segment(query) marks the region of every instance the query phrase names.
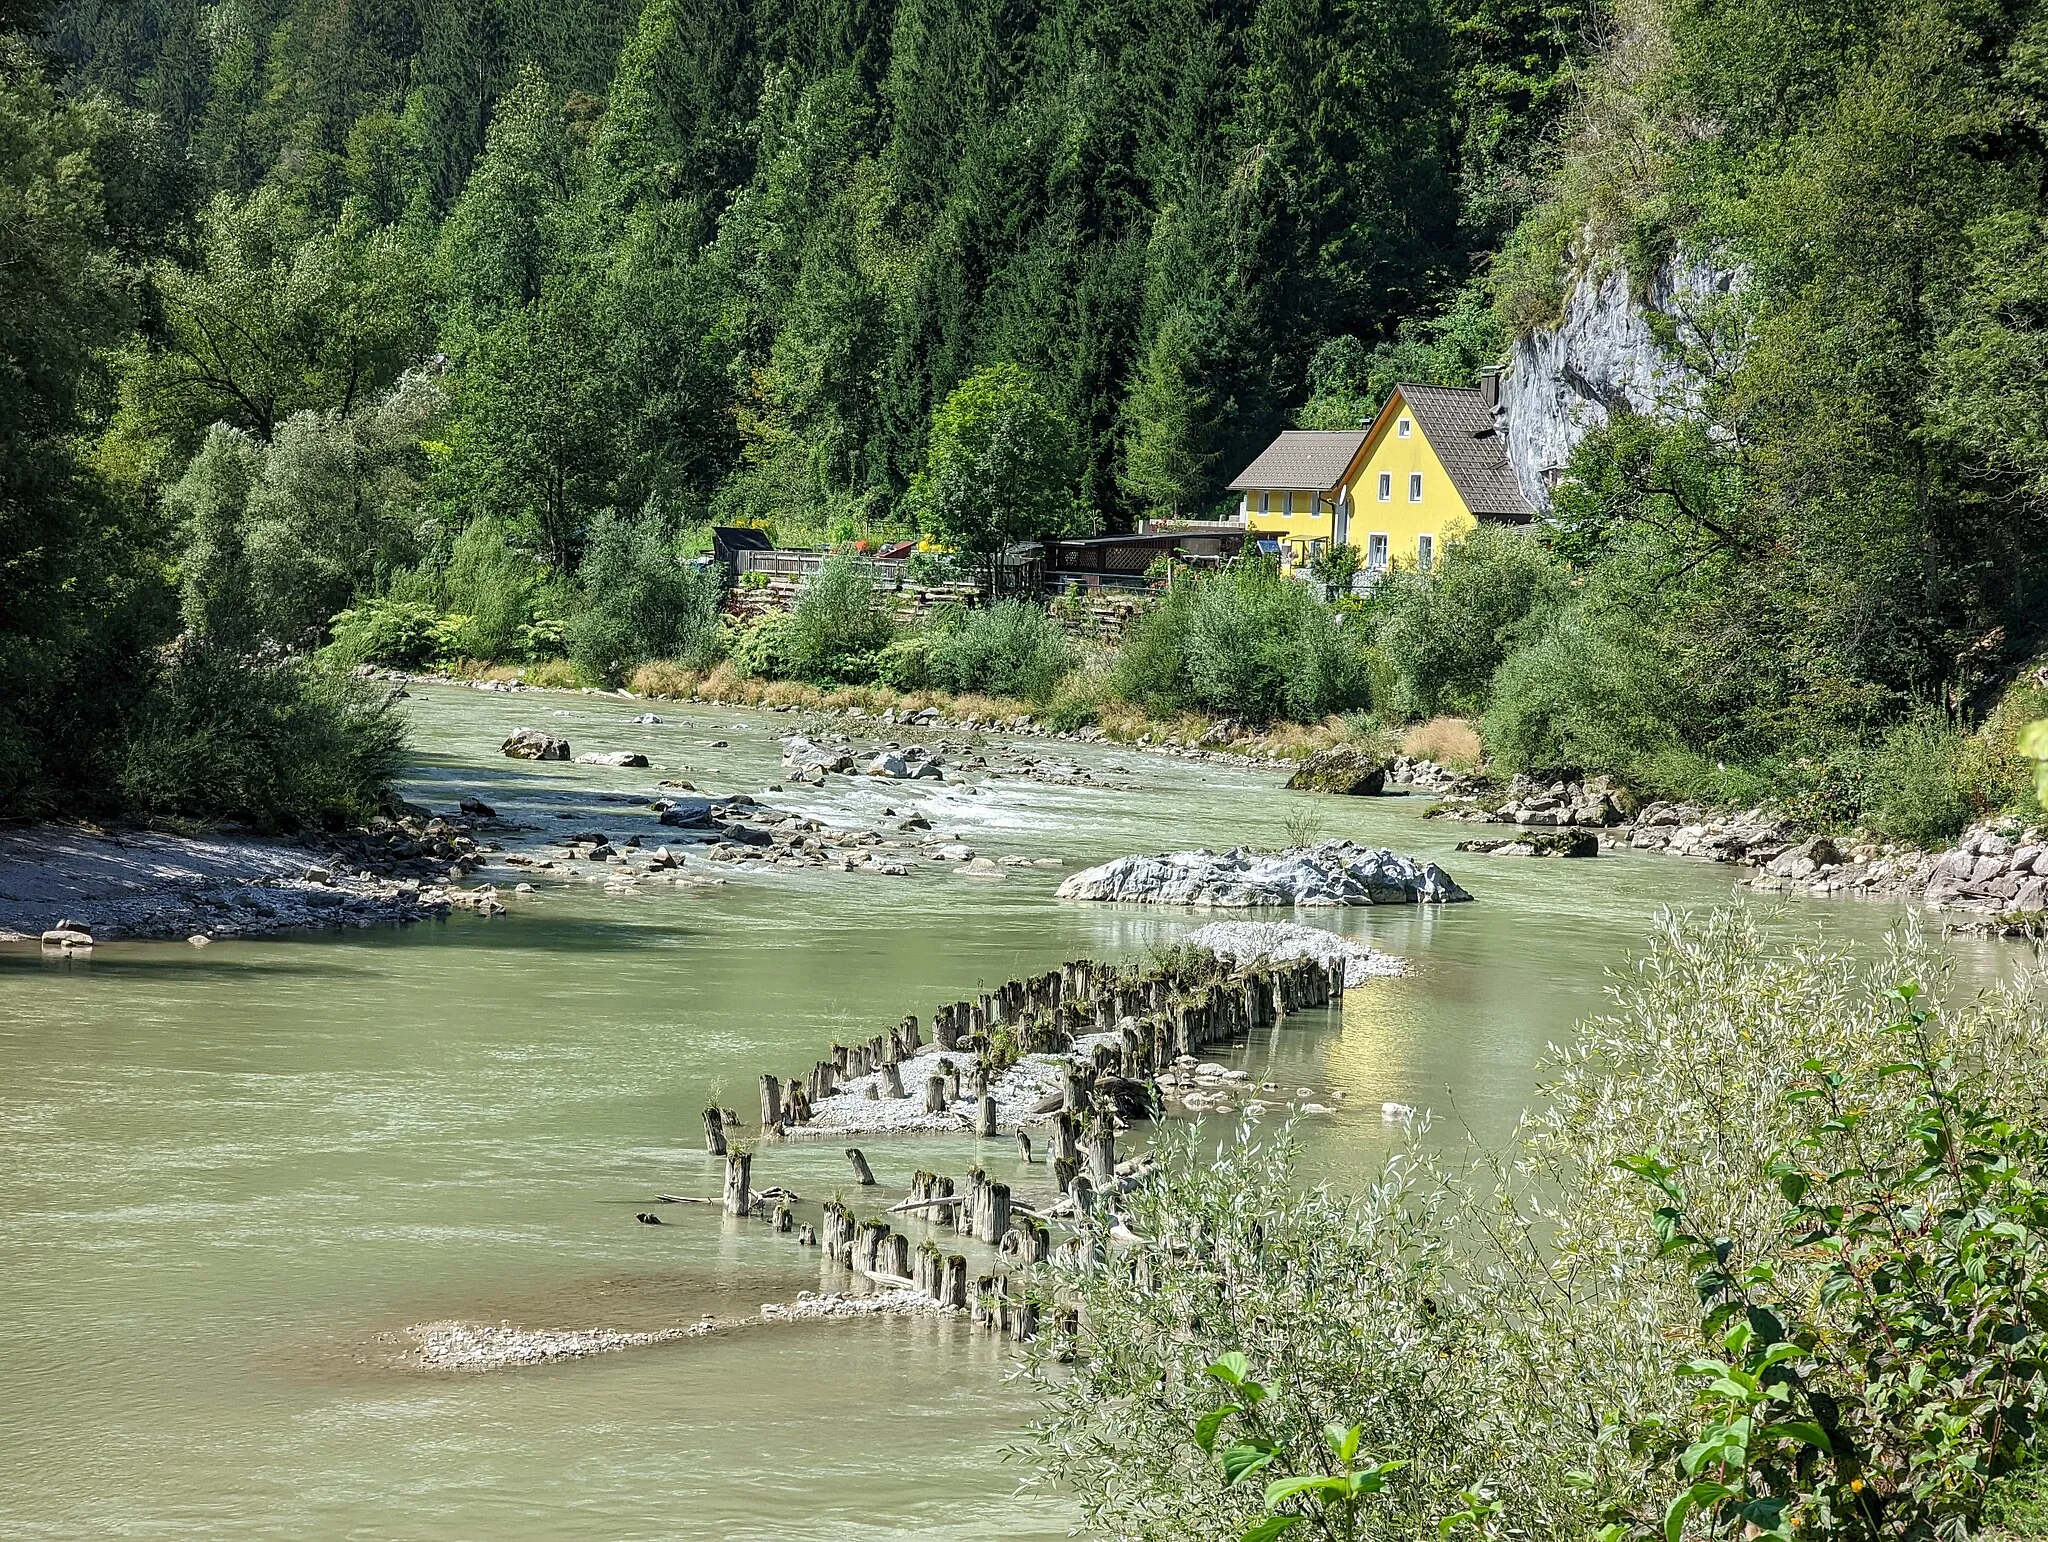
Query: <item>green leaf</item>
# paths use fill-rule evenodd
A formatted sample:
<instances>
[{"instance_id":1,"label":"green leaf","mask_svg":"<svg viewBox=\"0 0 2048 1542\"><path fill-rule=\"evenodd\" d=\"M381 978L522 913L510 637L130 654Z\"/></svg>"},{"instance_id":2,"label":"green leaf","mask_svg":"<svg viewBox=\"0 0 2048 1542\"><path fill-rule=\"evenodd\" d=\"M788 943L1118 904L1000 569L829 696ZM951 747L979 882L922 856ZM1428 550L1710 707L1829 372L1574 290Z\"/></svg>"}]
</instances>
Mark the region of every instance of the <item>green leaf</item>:
<instances>
[{"instance_id":1,"label":"green leaf","mask_svg":"<svg viewBox=\"0 0 2048 1542\"><path fill-rule=\"evenodd\" d=\"M1703 1505L1731 1496L1734 1491L1725 1484L1714 1482L1697 1482L1672 1501L1666 1512L1664 1523L1666 1542L1680 1542L1686 1521L1693 1510Z\"/></svg>"},{"instance_id":2,"label":"green leaf","mask_svg":"<svg viewBox=\"0 0 2048 1542\"><path fill-rule=\"evenodd\" d=\"M1248 1372L1248 1360L1242 1352L1233 1351L1223 1355L1206 1367L1205 1373L1234 1387L1241 1384Z\"/></svg>"},{"instance_id":3,"label":"green leaf","mask_svg":"<svg viewBox=\"0 0 2048 1542\"><path fill-rule=\"evenodd\" d=\"M1270 1511L1286 1500L1303 1493L1324 1493L1340 1499L1350 1497L1352 1487L1346 1478L1310 1476L1274 1480L1267 1485L1264 1494L1264 1503Z\"/></svg>"},{"instance_id":4,"label":"green leaf","mask_svg":"<svg viewBox=\"0 0 2048 1542\"><path fill-rule=\"evenodd\" d=\"M1347 1428L1333 1424L1326 1428L1325 1434L1333 1453L1340 1464L1348 1465L1355 1459L1362 1434L1362 1426L1354 1425Z\"/></svg>"},{"instance_id":5,"label":"green leaf","mask_svg":"<svg viewBox=\"0 0 2048 1542\"><path fill-rule=\"evenodd\" d=\"M1767 1426L1764 1433L1801 1442L1828 1454L1832 1454L1831 1443L1824 1429L1813 1421L1788 1421Z\"/></svg>"},{"instance_id":6,"label":"green leaf","mask_svg":"<svg viewBox=\"0 0 2048 1542\"><path fill-rule=\"evenodd\" d=\"M1302 1522L1303 1517L1297 1514L1265 1516L1251 1523L1242 1534L1242 1542L1270 1542Z\"/></svg>"},{"instance_id":7,"label":"green leaf","mask_svg":"<svg viewBox=\"0 0 2048 1542\"><path fill-rule=\"evenodd\" d=\"M1234 1413L1241 1411L1241 1405L1228 1404L1204 1414L1197 1424L1195 1434L1196 1445L1205 1453L1212 1452L1218 1431L1225 1420Z\"/></svg>"},{"instance_id":8,"label":"green leaf","mask_svg":"<svg viewBox=\"0 0 2048 1542\"><path fill-rule=\"evenodd\" d=\"M1220 1461L1226 1482L1233 1486L1244 1481L1270 1465L1277 1452L1270 1441L1243 1443L1229 1447L1221 1454Z\"/></svg>"}]
</instances>

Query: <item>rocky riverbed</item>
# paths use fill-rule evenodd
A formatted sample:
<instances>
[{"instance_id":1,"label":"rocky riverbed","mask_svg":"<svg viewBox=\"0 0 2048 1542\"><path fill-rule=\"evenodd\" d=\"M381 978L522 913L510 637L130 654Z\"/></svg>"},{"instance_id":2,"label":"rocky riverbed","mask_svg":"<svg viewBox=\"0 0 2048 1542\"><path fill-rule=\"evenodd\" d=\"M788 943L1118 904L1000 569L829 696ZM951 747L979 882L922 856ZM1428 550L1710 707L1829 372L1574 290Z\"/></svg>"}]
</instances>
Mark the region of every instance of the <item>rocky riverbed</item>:
<instances>
[{"instance_id":1,"label":"rocky riverbed","mask_svg":"<svg viewBox=\"0 0 2048 1542\"><path fill-rule=\"evenodd\" d=\"M1061 899L1186 905L1223 908L1384 905L1465 901L1472 898L1435 864L1340 840L1268 853L1241 847L1218 853L1207 849L1122 858L1070 876L1057 891Z\"/></svg>"}]
</instances>

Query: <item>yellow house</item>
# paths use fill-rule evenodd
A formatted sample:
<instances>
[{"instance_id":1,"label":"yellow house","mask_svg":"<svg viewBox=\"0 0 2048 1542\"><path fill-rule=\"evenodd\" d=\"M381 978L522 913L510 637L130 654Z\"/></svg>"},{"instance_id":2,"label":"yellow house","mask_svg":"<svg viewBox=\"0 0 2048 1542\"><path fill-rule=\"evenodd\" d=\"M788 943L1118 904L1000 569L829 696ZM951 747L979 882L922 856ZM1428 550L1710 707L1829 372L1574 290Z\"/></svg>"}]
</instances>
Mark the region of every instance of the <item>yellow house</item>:
<instances>
[{"instance_id":1,"label":"yellow house","mask_svg":"<svg viewBox=\"0 0 2048 1542\"><path fill-rule=\"evenodd\" d=\"M1284 431L1229 487L1241 493L1240 513L1254 542L1294 563L1305 563L1334 543L1358 547L1366 571L1379 574L1399 560L1428 569L1446 544L1464 538L1483 520L1521 524L1533 517L1506 459L1504 433L1495 413L1493 381L1484 389L1399 385L1370 426L1350 431Z\"/></svg>"}]
</instances>

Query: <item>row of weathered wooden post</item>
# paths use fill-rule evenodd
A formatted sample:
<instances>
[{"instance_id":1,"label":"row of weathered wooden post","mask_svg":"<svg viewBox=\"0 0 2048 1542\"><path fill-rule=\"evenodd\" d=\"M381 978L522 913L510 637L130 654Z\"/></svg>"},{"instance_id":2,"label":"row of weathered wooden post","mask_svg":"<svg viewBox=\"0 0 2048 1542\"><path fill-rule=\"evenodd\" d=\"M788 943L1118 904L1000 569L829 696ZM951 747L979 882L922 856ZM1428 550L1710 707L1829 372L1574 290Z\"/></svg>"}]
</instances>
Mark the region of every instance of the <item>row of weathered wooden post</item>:
<instances>
[{"instance_id":1,"label":"row of weathered wooden post","mask_svg":"<svg viewBox=\"0 0 2048 1542\"><path fill-rule=\"evenodd\" d=\"M1341 964L1327 967L1313 958L1232 967L1211 955L1192 953L1146 968L1122 969L1088 960L1071 961L1042 975L1011 981L977 998L942 1005L930 1018L935 1046L968 1061L966 1070L949 1058L918 1088L905 1087L900 1066L925 1046L916 1015L859 1044L834 1044L831 1057L786 1080L766 1072L759 1078L761 1133L773 1137L810 1123L818 1105L853 1080L875 1074L868 1096L899 1100L921 1092L927 1113L941 1113L962 1100L963 1075L975 1098L973 1127L980 1136L995 1135L995 1100L980 1068L1000 1029L1018 1054L1063 1052L1082 1034L1122 1031L1122 1044L1096 1046L1093 1071L1141 1081L1177 1058L1273 1024L1289 1012L1323 1006L1341 995ZM723 1155L729 1110L704 1111L707 1150Z\"/></svg>"},{"instance_id":2,"label":"row of weathered wooden post","mask_svg":"<svg viewBox=\"0 0 2048 1542\"><path fill-rule=\"evenodd\" d=\"M1103 1093L1117 1082L1141 1083L1176 1059L1342 997L1342 967L1310 959L1232 966L1209 955L1186 952L1147 968L1126 969L1084 960L939 1008L931 1019L934 1043L949 1054L922 1087L927 1112L942 1112L962 1098L964 1076L977 1100L976 1133L996 1134L996 1102L984 1075L993 1036L1004 1029L1018 1054L1065 1051L1081 1034L1118 1032L1117 1042L1098 1044L1087 1061L1069 1060L1050 1119L1047 1156L1055 1190L1084 1211L1116 1187L1116 1103ZM828 1257L870 1279L915 1289L940 1306L971 1311L976 1322L1022 1339L1036 1332L1038 1303L1014 1292L1008 1274L979 1276L970 1297L966 1259L928 1239L916 1248L884 1219L859 1220L836 1198L825 1205L821 1235L804 1225L798 1241L822 1244ZM761 1133L772 1137L809 1123L818 1102L845 1092L842 1083L876 1074L869 1097L907 1097L899 1065L924 1047L918 1020L914 1016L860 1044L839 1045L801 1077L760 1077ZM1010 1187L973 1168L957 1193L952 1179L922 1170L913 1175L909 1200L896 1207L994 1247L1004 1260L1027 1266L1045 1261L1052 1249L1046 1222L1012 1202ZM723 1209L735 1217L767 1209L751 1188L752 1149L727 1138L738 1119L731 1109L703 1110L706 1149L727 1161ZM847 1149L859 1185L876 1183L862 1151ZM797 1230L789 1204L779 1201L771 1214L778 1232ZM1030 1162L1030 1140L1019 1130L1019 1147ZM973 1057L965 1073L949 1056Z\"/></svg>"}]
</instances>

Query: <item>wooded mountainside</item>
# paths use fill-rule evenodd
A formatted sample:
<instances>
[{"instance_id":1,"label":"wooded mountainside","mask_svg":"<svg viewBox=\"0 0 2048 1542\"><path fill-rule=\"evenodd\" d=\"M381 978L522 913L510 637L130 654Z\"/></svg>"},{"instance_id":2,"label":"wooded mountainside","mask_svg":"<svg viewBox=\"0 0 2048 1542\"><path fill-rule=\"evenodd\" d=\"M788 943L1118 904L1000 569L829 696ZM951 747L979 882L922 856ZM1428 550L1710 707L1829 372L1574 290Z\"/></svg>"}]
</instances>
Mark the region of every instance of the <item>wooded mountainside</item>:
<instances>
[{"instance_id":1,"label":"wooded mountainside","mask_svg":"<svg viewBox=\"0 0 2048 1542\"><path fill-rule=\"evenodd\" d=\"M444 656L541 659L561 653L578 609L649 579L712 520L770 523L784 540L930 529L934 491L937 435L966 434L975 462L1031 442L1030 520L1115 529L1152 510L1200 511L1278 427L1355 422L1397 377L1465 383L1520 330L1555 320L1571 275L1619 267L1642 292L1674 251L1704 254L1743 277L1726 301L1665 325L1696 387L1679 419L1623 416L1580 448L1533 580L1524 555L1444 585L1390 585L1343 637L1370 651L1339 698L1382 714L1479 713L1502 765L1599 767L1694 791L1700 766L1804 766L1928 711L1953 735L2038 640L2048 480L2048 245L2043 238L2048 38L2035 0L1613 0L725 0L584 4L74 0L11 21L0 51L0 477L6 803L36 807L69 759L112 801L171 807L216 696L195 686L206 668L274 673L273 737L335 615L367 596L435 618Z\"/></svg>"}]
</instances>

